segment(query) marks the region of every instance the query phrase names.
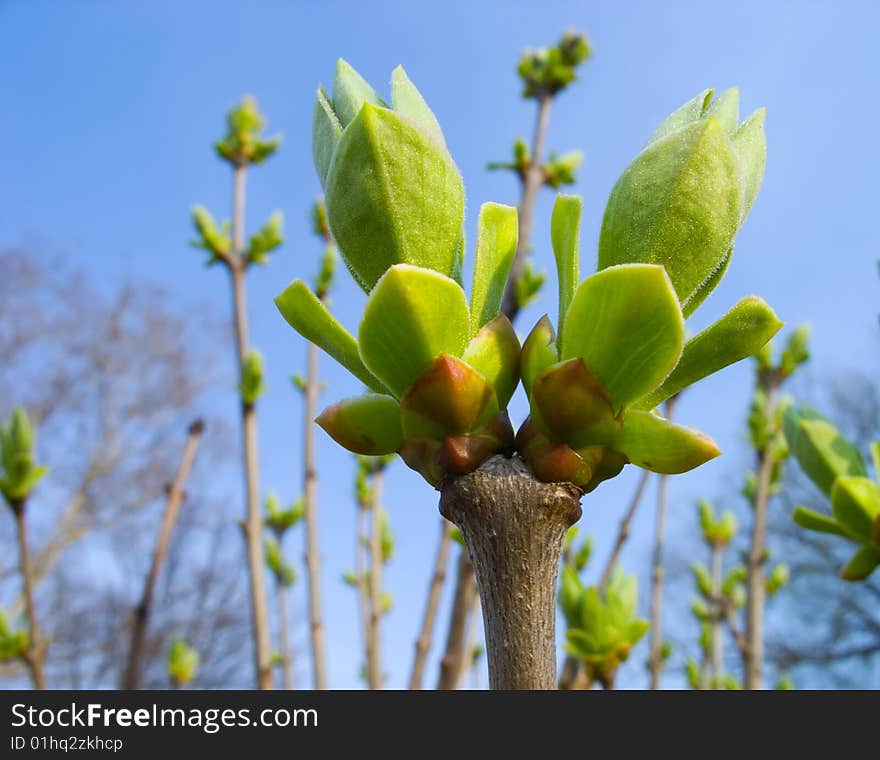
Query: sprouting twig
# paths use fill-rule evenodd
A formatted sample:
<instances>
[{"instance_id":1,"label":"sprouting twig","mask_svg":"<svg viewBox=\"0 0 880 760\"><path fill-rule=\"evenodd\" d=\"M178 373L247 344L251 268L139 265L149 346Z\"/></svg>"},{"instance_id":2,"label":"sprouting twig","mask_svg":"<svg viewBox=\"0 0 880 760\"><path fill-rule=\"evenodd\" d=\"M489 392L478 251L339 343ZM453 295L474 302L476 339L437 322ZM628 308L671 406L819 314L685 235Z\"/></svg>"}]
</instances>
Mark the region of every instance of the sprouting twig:
<instances>
[{"instance_id":1,"label":"sprouting twig","mask_svg":"<svg viewBox=\"0 0 880 760\"><path fill-rule=\"evenodd\" d=\"M132 629L127 662L121 683L122 689L138 689L140 684L141 663L155 587L170 544L171 535L176 524L184 498L184 487L192 467L204 427L203 420L196 420L189 427L187 440L178 470L168 490L166 503L160 530L140 600L134 611Z\"/></svg>"}]
</instances>

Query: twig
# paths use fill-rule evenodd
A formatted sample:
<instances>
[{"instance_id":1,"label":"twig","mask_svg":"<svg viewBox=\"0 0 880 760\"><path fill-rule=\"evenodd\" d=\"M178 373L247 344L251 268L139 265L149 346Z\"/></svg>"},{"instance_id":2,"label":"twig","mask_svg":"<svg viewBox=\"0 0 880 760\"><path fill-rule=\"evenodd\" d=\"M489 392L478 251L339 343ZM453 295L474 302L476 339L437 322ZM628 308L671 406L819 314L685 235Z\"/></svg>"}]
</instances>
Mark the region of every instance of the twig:
<instances>
[{"instance_id":1,"label":"twig","mask_svg":"<svg viewBox=\"0 0 880 760\"><path fill-rule=\"evenodd\" d=\"M446 576L449 550L451 543L451 526L445 519L441 518L440 534L433 572L431 577L425 610L423 617L420 633L415 646L415 655L408 688L415 691L421 689L425 665L430 648L436 614Z\"/></svg>"},{"instance_id":2,"label":"twig","mask_svg":"<svg viewBox=\"0 0 880 760\"><path fill-rule=\"evenodd\" d=\"M723 553L722 546L717 542L713 541L711 545L710 556L712 587L712 615L710 623L710 653L709 660L711 665L712 679L713 688L720 688L724 673L723 658L723 641L721 624L724 603L722 595Z\"/></svg>"},{"instance_id":3,"label":"twig","mask_svg":"<svg viewBox=\"0 0 880 760\"><path fill-rule=\"evenodd\" d=\"M374 690L381 689L384 681L381 659L381 635L382 599L382 571L384 562L382 554L382 518L381 499L383 472L384 465L378 465L372 476L371 499L370 565L369 576L370 615L369 620L369 635L371 642L368 663L368 678L370 688Z\"/></svg>"},{"instance_id":4,"label":"twig","mask_svg":"<svg viewBox=\"0 0 880 760\"><path fill-rule=\"evenodd\" d=\"M155 587L170 544L171 535L177 522L184 497L184 487L192 467L204 427L203 420L196 420L189 426L187 439L178 470L169 488L161 526L155 547L151 564L145 580L141 598L134 611L129 652L121 683L121 688L131 690L139 688L143 651Z\"/></svg>"},{"instance_id":5,"label":"twig","mask_svg":"<svg viewBox=\"0 0 880 760\"><path fill-rule=\"evenodd\" d=\"M456 585L444 654L441 660L437 690L453 690L457 688L466 646L466 632L468 615L478 598L473 566L466 548L461 547L457 567Z\"/></svg>"},{"instance_id":6,"label":"twig","mask_svg":"<svg viewBox=\"0 0 880 760\"><path fill-rule=\"evenodd\" d=\"M659 479L652 572L651 637L651 645L649 665L650 675L650 688L654 690L659 689L659 684L663 658L662 610L664 573L663 560L665 536L665 525L668 502L668 477L662 474ZM666 400L666 417L672 419L676 397Z\"/></svg>"},{"instance_id":7,"label":"twig","mask_svg":"<svg viewBox=\"0 0 880 760\"><path fill-rule=\"evenodd\" d=\"M725 618L729 630L740 654L744 659L747 655L748 647L748 643L745 636L740 629L736 617L735 611L732 605L728 603L725 606Z\"/></svg>"},{"instance_id":8,"label":"twig","mask_svg":"<svg viewBox=\"0 0 880 760\"><path fill-rule=\"evenodd\" d=\"M543 94L539 99L529 164L522 178L521 200L518 207L519 225L519 235L515 257L506 285L501 309L513 323L520 309L517 296L516 285L522 274L530 246L534 215L534 208L537 197L545 179L542 167L542 158L553 97L549 94Z\"/></svg>"},{"instance_id":9,"label":"twig","mask_svg":"<svg viewBox=\"0 0 880 760\"><path fill-rule=\"evenodd\" d=\"M761 689L761 682L764 644L763 637L763 620L766 592L764 565L766 557L767 517L773 469L775 464L773 453L768 443L758 454L758 484L755 499L751 545L747 561L746 648L744 660L745 672L745 688L749 690ZM767 416L770 420L775 416L778 381L771 377L767 382Z\"/></svg>"},{"instance_id":10,"label":"twig","mask_svg":"<svg viewBox=\"0 0 880 760\"><path fill-rule=\"evenodd\" d=\"M241 408L244 469L245 473L246 519L244 525L249 570L252 607L252 621L255 643L255 662L258 688L272 689L271 647L264 570L263 520L260 499L257 421L254 403L243 403ZM243 372L249 352L248 322L244 278L247 262L244 255L245 165L235 165L233 176L233 254L226 259L232 282L236 344L240 377Z\"/></svg>"},{"instance_id":11,"label":"twig","mask_svg":"<svg viewBox=\"0 0 880 760\"><path fill-rule=\"evenodd\" d=\"M41 638L40 629L33 591L33 579L27 533L27 527L25 518L26 504L26 499L10 502L15 517L17 532L22 579L28 628L28 648L24 658L30 671L35 690L45 690L44 667L45 646Z\"/></svg>"},{"instance_id":12,"label":"twig","mask_svg":"<svg viewBox=\"0 0 880 760\"><path fill-rule=\"evenodd\" d=\"M315 461L314 430L313 421L317 412L317 398L319 389L318 372L318 348L310 342L307 349L307 374L304 395L304 514L306 526L306 563L308 578L310 627L314 685L316 689L323 690L327 688L325 642L322 615L321 577L318 532L317 495L317 473Z\"/></svg>"},{"instance_id":13,"label":"twig","mask_svg":"<svg viewBox=\"0 0 880 760\"><path fill-rule=\"evenodd\" d=\"M620 523L614 544L602 572L598 586L599 590L603 591L607 587L624 545L629 537L632 521L639 506L647 484L650 478L650 472L643 469L626 512ZM559 690L586 690L592 687L592 680L587 677L583 670L581 660L571 655L567 655L560 675ZM567 555L566 561L571 561ZM568 554L572 553L569 547Z\"/></svg>"},{"instance_id":14,"label":"twig","mask_svg":"<svg viewBox=\"0 0 880 760\"><path fill-rule=\"evenodd\" d=\"M609 556L600 579L599 586L600 591L607 587L614 569L617 564L621 551L629 536L632 521L639 506L646 486L650 478L649 470L643 470L641 474L627 510L620 523L615 543Z\"/></svg>"},{"instance_id":15,"label":"twig","mask_svg":"<svg viewBox=\"0 0 880 760\"><path fill-rule=\"evenodd\" d=\"M294 690L294 681L293 664L290 646L289 636L288 593L287 586L279 581L276 585L277 591L277 600L279 620L282 673L283 690Z\"/></svg>"}]
</instances>

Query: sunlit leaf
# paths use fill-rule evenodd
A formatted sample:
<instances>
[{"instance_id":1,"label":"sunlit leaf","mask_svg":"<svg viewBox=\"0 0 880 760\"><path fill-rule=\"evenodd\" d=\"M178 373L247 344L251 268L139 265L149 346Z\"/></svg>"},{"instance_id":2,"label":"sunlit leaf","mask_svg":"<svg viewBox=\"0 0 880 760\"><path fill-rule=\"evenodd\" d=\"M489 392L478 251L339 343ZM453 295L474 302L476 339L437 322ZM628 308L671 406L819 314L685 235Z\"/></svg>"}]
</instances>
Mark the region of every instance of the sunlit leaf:
<instances>
[{"instance_id":1,"label":"sunlit leaf","mask_svg":"<svg viewBox=\"0 0 880 760\"><path fill-rule=\"evenodd\" d=\"M387 395L375 394L368 394L343 400L325 409L315 420L337 443L352 452L363 455L378 456L394 453L399 450L403 442L400 407L397 401Z\"/></svg>"},{"instance_id":2,"label":"sunlit leaf","mask_svg":"<svg viewBox=\"0 0 880 760\"><path fill-rule=\"evenodd\" d=\"M520 373L527 396L531 397L534 378L550 366L558 362L559 358L553 327L547 315L544 315L531 331L523 345L520 358Z\"/></svg>"},{"instance_id":3,"label":"sunlit leaf","mask_svg":"<svg viewBox=\"0 0 880 760\"><path fill-rule=\"evenodd\" d=\"M558 327L559 341L563 341L565 320L579 281L579 245L580 223L583 205L582 197L574 195L559 195L556 200L551 218L551 240L557 267L559 296Z\"/></svg>"},{"instance_id":4,"label":"sunlit leaf","mask_svg":"<svg viewBox=\"0 0 880 760\"><path fill-rule=\"evenodd\" d=\"M275 304L288 323L308 341L312 342L327 353L371 389L380 393L388 392L386 387L366 368L360 356L355 338L343 328L315 295L307 284L301 280L294 280L275 300Z\"/></svg>"},{"instance_id":5,"label":"sunlit leaf","mask_svg":"<svg viewBox=\"0 0 880 760\"><path fill-rule=\"evenodd\" d=\"M824 493L829 494L836 478L843 476L867 476L866 466L858 449L845 439L831 423L816 411L805 407L797 408L792 406L785 411L783 422L784 432L791 451L807 475Z\"/></svg>"},{"instance_id":6,"label":"sunlit leaf","mask_svg":"<svg viewBox=\"0 0 880 760\"><path fill-rule=\"evenodd\" d=\"M677 109L660 124L648 140L648 145L665 137L671 133L700 119L710 102L714 91L710 89L706 89Z\"/></svg>"},{"instance_id":7,"label":"sunlit leaf","mask_svg":"<svg viewBox=\"0 0 880 760\"><path fill-rule=\"evenodd\" d=\"M493 203L486 203L481 207L479 216L471 301L471 333L475 334L481 327L494 319L498 314L508 276L516 251L518 236L518 218L516 208Z\"/></svg>"},{"instance_id":8,"label":"sunlit leaf","mask_svg":"<svg viewBox=\"0 0 880 760\"><path fill-rule=\"evenodd\" d=\"M433 269L447 276L458 277L464 208L464 191L461 178L447 151L410 120L390 110L366 104L344 131L336 148L326 181L326 202L331 231L350 270L368 293L385 271L395 263L408 263Z\"/></svg>"},{"instance_id":9,"label":"sunlit leaf","mask_svg":"<svg viewBox=\"0 0 880 760\"><path fill-rule=\"evenodd\" d=\"M601 383L608 395L616 412L627 403L641 397L661 384L675 366L681 354L684 329L684 322L672 285L663 267L646 264L632 264L607 268L581 282L567 315L567 328L561 345L561 358L565 360L575 357L581 357Z\"/></svg>"},{"instance_id":10,"label":"sunlit leaf","mask_svg":"<svg viewBox=\"0 0 880 760\"><path fill-rule=\"evenodd\" d=\"M766 112L764 108L760 108L747 118L732 135L733 148L739 164L743 190L742 219L746 217L750 210L758 193L763 179L766 162L766 136L764 130Z\"/></svg>"},{"instance_id":11,"label":"sunlit leaf","mask_svg":"<svg viewBox=\"0 0 880 760\"><path fill-rule=\"evenodd\" d=\"M703 112L703 119L713 115L725 131L732 136L739 124L739 88L733 87L726 90L716 97L712 98Z\"/></svg>"},{"instance_id":12,"label":"sunlit leaf","mask_svg":"<svg viewBox=\"0 0 880 760\"><path fill-rule=\"evenodd\" d=\"M741 218L742 198L738 165L730 139L716 118L710 117L690 124L650 144L626 169L611 192L604 216L599 243L599 268L628 263L646 263L664 265L671 279L684 309L688 302L717 269L731 248Z\"/></svg>"},{"instance_id":13,"label":"sunlit leaf","mask_svg":"<svg viewBox=\"0 0 880 760\"><path fill-rule=\"evenodd\" d=\"M864 542L870 542L873 537L874 526L880 513L880 487L868 477L844 476L836 479L831 490L831 499L832 511L837 521L850 536Z\"/></svg>"},{"instance_id":14,"label":"sunlit leaf","mask_svg":"<svg viewBox=\"0 0 880 760\"><path fill-rule=\"evenodd\" d=\"M469 314L464 292L456 282L434 271L403 264L391 267L376 285L367 302L358 335L359 351L366 367L400 398L413 381L442 353L460 357L466 347L469 328Z\"/></svg>"},{"instance_id":15,"label":"sunlit leaf","mask_svg":"<svg viewBox=\"0 0 880 760\"><path fill-rule=\"evenodd\" d=\"M609 445L626 455L633 464L653 472L664 474L677 474L689 471L720 455L720 451L713 440L701 432L665 420L649 412L632 411L627 413L620 431Z\"/></svg>"},{"instance_id":16,"label":"sunlit leaf","mask_svg":"<svg viewBox=\"0 0 880 760\"><path fill-rule=\"evenodd\" d=\"M335 149L342 132L342 127L334 111L331 103L324 89L319 86L313 113L312 134L312 149L313 161L320 181L323 188Z\"/></svg>"},{"instance_id":17,"label":"sunlit leaf","mask_svg":"<svg viewBox=\"0 0 880 760\"><path fill-rule=\"evenodd\" d=\"M850 538L849 534L840 526L838 522L831 517L819 513L799 505L793 512L792 517L795 523L804 528L809 530L837 535L848 538Z\"/></svg>"},{"instance_id":18,"label":"sunlit leaf","mask_svg":"<svg viewBox=\"0 0 880 760\"><path fill-rule=\"evenodd\" d=\"M864 580L871 575L874 570L880 563L880 549L869 546L864 546L858 549L841 572L841 576L844 580L851 581L857 581Z\"/></svg>"},{"instance_id":19,"label":"sunlit leaf","mask_svg":"<svg viewBox=\"0 0 880 760\"><path fill-rule=\"evenodd\" d=\"M494 390L500 408L506 408L519 380L520 346L517 336L508 318L504 315L500 314L480 329L468 344L462 356L463 360L480 373Z\"/></svg>"},{"instance_id":20,"label":"sunlit leaf","mask_svg":"<svg viewBox=\"0 0 880 760\"><path fill-rule=\"evenodd\" d=\"M394 110L412 119L438 142L441 146L445 147L445 140L438 121L421 94L409 78L402 66L398 66L393 70L391 79L392 103Z\"/></svg>"},{"instance_id":21,"label":"sunlit leaf","mask_svg":"<svg viewBox=\"0 0 880 760\"><path fill-rule=\"evenodd\" d=\"M333 90L333 107L337 117L343 128L353 121L365 103L380 107L386 105L368 82L349 64L344 60L340 58L337 62L334 79Z\"/></svg>"},{"instance_id":22,"label":"sunlit leaf","mask_svg":"<svg viewBox=\"0 0 880 760\"><path fill-rule=\"evenodd\" d=\"M638 402L636 406L641 409L651 409L692 384L732 364L753 354L766 344L783 324L766 302L756 296L749 296L738 302L735 306L716 322L685 343L679 362L660 387Z\"/></svg>"}]
</instances>

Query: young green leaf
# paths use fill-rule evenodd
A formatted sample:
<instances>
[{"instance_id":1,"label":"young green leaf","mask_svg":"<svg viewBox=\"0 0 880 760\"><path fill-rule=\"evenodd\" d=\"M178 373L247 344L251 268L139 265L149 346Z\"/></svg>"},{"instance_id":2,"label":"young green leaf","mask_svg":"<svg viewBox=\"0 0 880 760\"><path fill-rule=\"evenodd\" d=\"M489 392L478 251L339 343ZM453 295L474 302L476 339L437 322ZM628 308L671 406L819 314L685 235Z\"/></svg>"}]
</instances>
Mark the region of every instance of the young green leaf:
<instances>
[{"instance_id":1,"label":"young green leaf","mask_svg":"<svg viewBox=\"0 0 880 760\"><path fill-rule=\"evenodd\" d=\"M531 399L533 382L536 376L559 361L559 356L553 327L547 315L544 315L531 331L523 345L520 357L520 373L527 396Z\"/></svg>"},{"instance_id":2,"label":"young green leaf","mask_svg":"<svg viewBox=\"0 0 880 760\"><path fill-rule=\"evenodd\" d=\"M867 471L861 455L857 448L844 438L830 422L817 412L805 407L797 409L792 406L785 411L783 418L783 427L791 452L797 459L806 474L825 493L829 495L836 478L843 476L867 476Z\"/></svg>"},{"instance_id":3,"label":"young green leaf","mask_svg":"<svg viewBox=\"0 0 880 760\"><path fill-rule=\"evenodd\" d=\"M678 108L659 125L649 139L647 145L654 143L675 131L700 119L711 101L714 90L706 89L689 101Z\"/></svg>"},{"instance_id":4,"label":"young green leaf","mask_svg":"<svg viewBox=\"0 0 880 760\"><path fill-rule=\"evenodd\" d=\"M747 118L732 135L733 148L739 164L743 188L742 221L748 215L760 188L763 178L766 162L766 138L764 127L766 112L765 108L760 108Z\"/></svg>"},{"instance_id":5,"label":"young green leaf","mask_svg":"<svg viewBox=\"0 0 880 760\"><path fill-rule=\"evenodd\" d=\"M686 319L694 313L699 307L709 296L725 275L732 259L733 251L732 246L718 265L709 276L692 294L687 303L682 305L682 311L683 315Z\"/></svg>"},{"instance_id":6,"label":"young green leaf","mask_svg":"<svg viewBox=\"0 0 880 760\"><path fill-rule=\"evenodd\" d=\"M665 474L679 474L691 470L720 455L720 451L713 440L699 431L670 422L649 412L641 411L632 411L627 413L620 430L609 444L622 453L634 464L650 471Z\"/></svg>"},{"instance_id":7,"label":"young green leaf","mask_svg":"<svg viewBox=\"0 0 880 760\"><path fill-rule=\"evenodd\" d=\"M559 194L555 203L551 221L551 240L557 267L559 296L558 327L559 342L563 342L565 319L579 282L579 238L583 201L580 196Z\"/></svg>"},{"instance_id":8,"label":"young green leaf","mask_svg":"<svg viewBox=\"0 0 880 760\"><path fill-rule=\"evenodd\" d=\"M520 346L516 333L507 317L501 313L480 329L468 344L462 356L463 360L480 373L494 390L501 410L506 408L519 380Z\"/></svg>"},{"instance_id":9,"label":"young green leaf","mask_svg":"<svg viewBox=\"0 0 880 760\"><path fill-rule=\"evenodd\" d=\"M649 264L628 264L605 269L584 280L578 288L567 314L567 329L561 347L561 360L581 357L603 385L616 413L627 403L641 397L661 384L678 362L682 349L684 322L672 284L663 267Z\"/></svg>"},{"instance_id":10,"label":"young green leaf","mask_svg":"<svg viewBox=\"0 0 880 760\"><path fill-rule=\"evenodd\" d=\"M802 506L797 506L792 514L792 518L796 524L806 529L814 531L832 534L848 538L852 538L840 525L836 520L831 517L821 514Z\"/></svg>"},{"instance_id":11,"label":"young green leaf","mask_svg":"<svg viewBox=\"0 0 880 760\"><path fill-rule=\"evenodd\" d=\"M447 152L409 119L389 110L366 103L344 131L336 148L326 181L326 207L332 233L351 271L363 288L369 292L384 272L396 263L408 263L432 269L448 276L457 276L464 214L464 190L458 170Z\"/></svg>"},{"instance_id":12,"label":"young green leaf","mask_svg":"<svg viewBox=\"0 0 880 760\"><path fill-rule=\"evenodd\" d=\"M880 549L870 546L864 546L858 549L841 572L841 576L844 580L851 581L857 581L864 580L871 575L874 570L880 563Z\"/></svg>"},{"instance_id":13,"label":"young green leaf","mask_svg":"<svg viewBox=\"0 0 880 760\"><path fill-rule=\"evenodd\" d=\"M324 186L335 149L342 132L342 126L324 89L319 86L316 95L316 100L313 112L312 135L312 153L314 165L322 187Z\"/></svg>"},{"instance_id":14,"label":"young green leaf","mask_svg":"<svg viewBox=\"0 0 880 760\"><path fill-rule=\"evenodd\" d=\"M371 389L379 393L388 393L387 389L365 366L360 356L355 338L341 326L303 280L294 280L275 300L275 304L287 322L307 340L313 343L323 350Z\"/></svg>"},{"instance_id":15,"label":"young green leaf","mask_svg":"<svg viewBox=\"0 0 880 760\"><path fill-rule=\"evenodd\" d=\"M702 118L714 116L725 131L730 135L735 132L739 124L739 91L737 87L733 87L726 90L709 102L703 113Z\"/></svg>"},{"instance_id":16,"label":"young green leaf","mask_svg":"<svg viewBox=\"0 0 880 760\"><path fill-rule=\"evenodd\" d=\"M361 455L378 456L395 453L401 447L403 440L400 404L389 396L380 394L368 394L343 400L327 408L317 417L316 422L339 444L350 451Z\"/></svg>"},{"instance_id":17,"label":"young green leaf","mask_svg":"<svg viewBox=\"0 0 880 760\"><path fill-rule=\"evenodd\" d=\"M471 300L471 335L498 316L507 278L516 252L518 236L518 218L516 208L494 203L484 203L480 209Z\"/></svg>"},{"instance_id":18,"label":"young green leaf","mask_svg":"<svg viewBox=\"0 0 880 760\"><path fill-rule=\"evenodd\" d=\"M442 146L445 147L445 140L438 121L418 90L409 78L402 66L397 66L392 73L391 84L393 109L415 121Z\"/></svg>"},{"instance_id":19,"label":"young green leaf","mask_svg":"<svg viewBox=\"0 0 880 760\"><path fill-rule=\"evenodd\" d=\"M867 477L845 476L836 479L831 490L831 498L832 512L837 521L851 537L866 543L872 541L875 524L880 514L880 487Z\"/></svg>"},{"instance_id":20,"label":"young green leaf","mask_svg":"<svg viewBox=\"0 0 880 760\"><path fill-rule=\"evenodd\" d=\"M28 497L35 486L47 472L49 468L35 464L34 451L37 435L24 407L17 406L7 424L0 426L0 492L11 505Z\"/></svg>"},{"instance_id":21,"label":"young green leaf","mask_svg":"<svg viewBox=\"0 0 880 760\"><path fill-rule=\"evenodd\" d=\"M753 354L766 344L783 324L769 305L758 296L749 296L740 301L720 319L691 339L685 344L679 362L660 387L637 402L636 407L640 409L651 409L692 384L732 364Z\"/></svg>"},{"instance_id":22,"label":"young green leaf","mask_svg":"<svg viewBox=\"0 0 880 760\"><path fill-rule=\"evenodd\" d=\"M434 271L403 264L390 268L377 283L367 302L358 335L359 351L366 367L400 398L416 378L442 353L460 357L466 347L469 327L469 314L464 292L455 281Z\"/></svg>"},{"instance_id":23,"label":"young green leaf","mask_svg":"<svg viewBox=\"0 0 880 760\"><path fill-rule=\"evenodd\" d=\"M353 121L360 111L363 105L367 103L381 107L386 105L368 82L349 64L345 60L340 58L337 62L334 79L333 90L333 108L343 128Z\"/></svg>"},{"instance_id":24,"label":"young green leaf","mask_svg":"<svg viewBox=\"0 0 880 760\"><path fill-rule=\"evenodd\" d=\"M626 169L611 192L604 216L599 243L599 268L635 262L664 265L683 307L718 268L730 249L740 221L742 207L739 170L729 137L714 116L690 124L649 145Z\"/></svg>"}]
</instances>

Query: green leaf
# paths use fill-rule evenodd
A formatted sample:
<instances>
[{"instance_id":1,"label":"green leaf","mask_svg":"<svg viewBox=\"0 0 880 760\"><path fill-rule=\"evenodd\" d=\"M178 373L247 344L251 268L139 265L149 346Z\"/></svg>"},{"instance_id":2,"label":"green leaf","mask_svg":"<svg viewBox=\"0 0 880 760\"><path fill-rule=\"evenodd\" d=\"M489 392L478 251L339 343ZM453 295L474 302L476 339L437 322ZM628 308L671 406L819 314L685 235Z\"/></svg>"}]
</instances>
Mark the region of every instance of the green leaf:
<instances>
[{"instance_id":1,"label":"green leaf","mask_svg":"<svg viewBox=\"0 0 880 760\"><path fill-rule=\"evenodd\" d=\"M328 172L336 146L342 133L342 126L324 89L319 86L316 95L316 100L313 112L312 135L312 153L314 165L322 187L324 186Z\"/></svg>"},{"instance_id":2,"label":"green leaf","mask_svg":"<svg viewBox=\"0 0 880 760\"><path fill-rule=\"evenodd\" d=\"M537 298L546 278L545 272L536 268L530 256L527 254L522 272L515 282L516 303L521 310L531 303Z\"/></svg>"},{"instance_id":3,"label":"green leaf","mask_svg":"<svg viewBox=\"0 0 880 760\"><path fill-rule=\"evenodd\" d=\"M26 499L36 485L48 471L48 467L35 465L34 450L36 443L36 432L23 406L16 406L8 423L0 426L0 492L11 503Z\"/></svg>"},{"instance_id":4,"label":"green leaf","mask_svg":"<svg viewBox=\"0 0 880 760\"><path fill-rule=\"evenodd\" d=\"M880 442L872 442L870 447L874 470L875 481L880 482Z\"/></svg>"},{"instance_id":5,"label":"green leaf","mask_svg":"<svg viewBox=\"0 0 880 760\"><path fill-rule=\"evenodd\" d=\"M784 433L792 453L810 479L826 494L830 494L834 480L838 477L847 475L858 476L867 476L867 471L861 455L857 448L844 438L830 422L817 412L806 407L797 408L790 406L785 412L783 418Z\"/></svg>"},{"instance_id":6,"label":"green leaf","mask_svg":"<svg viewBox=\"0 0 880 760\"><path fill-rule=\"evenodd\" d=\"M263 380L263 362L261 352L252 349L247 355L241 369L241 375L239 385L239 390L243 403L247 406L252 406L256 401L266 390Z\"/></svg>"},{"instance_id":7,"label":"green leaf","mask_svg":"<svg viewBox=\"0 0 880 760\"><path fill-rule=\"evenodd\" d=\"M307 340L318 346L371 389L379 393L387 393L387 389L365 366L360 356L355 338L343 328L312 291L306 283L301 280L294 280L275 300L275 304L287 322Z\"/></svg>"},{"instance_id":8,"label":"green leaf","mask_svg":"<svg viewBox=\"0 0 880 760\"><path fill-rule=\"evenodd\" d=\"M641 411L630 411L626 415L620 430L609 445L627 456L632 463L647 470L663 474L677 474L689 471L720 455L720 451L713 440L701 432L665 420L649 412Z\"/></svg>"},{"instance_id":9,"label":"green leaf","mask_svg":"<svg viewBox=\"0 0 880 760\"><path fill-rule=\"evenodd\" d=\"M494 390L501 410L506 407L519 381L520 345L516 333L507 317L501 313L487 324L483 326L469 342L462 356L463 360L480 373Z\"/></svg>"},{"instance_id":10,"label":"green leaf","mask_svg":"<svg viewBox=\"0 0 880 760\"><path fill-rule=\"evenodd\" d=\"M733 149L739 163L743 198L741 219L744 220L752 206L762 183L766 162L766 138L764 127L766 112L765 108L760 108L747 118L732 135Z\"/></svg>"},{"instance_id":11,"label":"green leaf","mask_svg":"<svg viewBox=\"0 0 880 760\"><path fill-rule=\"evenodd\" d=\"M557 363L559 359L555 335L552 324L546 314L535 325L523 345L520 357L520 373L527 396L531 398L534 379L551 365Z\"/></svg>"},{"instance_id":12,"label":"green leaf","mask_svg":"<svg viewBox=\"0 0 880 760\"><path fill-rule=\"evenodd\" d=\"M628 262L664 265L684 308L723 262L731 247L739 224L742 209L739 170L730 139L716 118L710 117L690 124L649 145L626 169L611 192L604 216L599 243L599 269Z\"/></svg>"},{"instance_id":13,"label":"green leaf","mask_svg":"<svg viewBox=\"0 0 880 760\"><path fill-rule=\"evenodd\" d=\"M284 243L283 232L283 215L281 211L277 211L272 214L267 222L250 239L246 254L249 263L264 264L268 262L268 254Z\"/></svg>"},{"instance_id":14,"label":"green leaf","mask_svg":"<svg viewBox=\"0 0 880 760\"><path fill-rule=\"evenodd\" d=\"M579 282L579 244L580 222L583 205L582 197L574 195L558 195L554 206L551 223L551 239L557 267L558 276L559 298L558 327L559 341L563 342L565 319Z\"/></svg>"},{"instance_id":15,"label":"green leaf","mask_svg":"<svg viewBox=\"0 0 880 760\"><path fill-rule=\"evenodd\" d=\"M651 409L692 384L724 368L753 354L766 344L783 325L769 305L757 296L749 296L740 301L720 319L691 339L685 344L679 362L660 387L639 401L636 406L641 409Z\"/></svg>"},{"instance_id":16,"label":"green leaf","mask_svg":"<svg viewBox=\"0 0 880 760\"><path fill-rule=\"evenodd\" d=\"M451 277L459 276L464 210L464 191L461 178L447 151L407 119L392 111L366 104L344 131L336 148L326 181L326 206L331 231L349 268L362 287L369 292L383 273L396 263L408 263L432 269Z\"/></svg>"},{"instance_id":17,"label":"green leaf","mask_svg":"<svg viewBox=\"0 0 880 760\"><path fill-rule=\"evenodd\" d=\"M832 534L848 538L850 538L849 534L832 518L814 511L802 506L798 506L792 514L792 518L796 524L808 530Z\"/></svg>"},{"instance_id":18,"label":"green leaf","mask_svg":"<svg viewBox=\"0 0 880 760\"><path fill-rule=\"evenodd\" d=\"M368 82L349 64L345 60L340 58L337 62L334 79L333 90L333 108L343 128L353 121L366 103L381 107L386 105Z\"/></svg>"},{"instance_id":19,"label":"green leaf","mask_svg":"<svg viewBox=\"0 0 880 760\"><path fill-rule=\"evenodd\" d=\"M616 413L627 403L644 395L658 386L667 377L678 361L682 350L684 322L672 284L663 267L646 264L632 264L607 268L581 282L567 315L567 330L561 346L561 360L580 356L598 378L609 397Z\"/></svg>"},{"instance_id":20,"label":"green leaf","mask_svg":"<svg viewBox=\"0 0 880 760\"><path fill-rule=\"evenodd\" d=\"M869 546L865 546L858 549L841 572L841 576L844 580L851 581L860 581L868 578L880 562L880 550Z\"/></svg>"},{"instance_id":21,"label":"green leaf","mask_svg":"<svg viewBox=\"0 0 880 760\"><path fill-rule=\"evenodd\" d=\"M363 455L380 456L396 452L403 443L400 404L389 396L378 394L368 394L342 400L324 410L315 420L337 443L352 452Z\"/></svg>"},{"instance_id":22,"label":"green leaf","mask_svg":"<svg viewBox=\"0 0 880 760\"><path fill-rule=\"evenodd\" d=\"M559 605L568 626L573 627L577 626L578 609L583 587L577 572L573 567L567 565L562 568L560 582L560 586L558 598Z\"/></svg>"},{"instance_id":23,"label":"green leaf","mask_svg":"<svg viewBox=\"0 0 880 760\"><path fill-rule=\"evenodd\" d=\"M875 523L880 515L880 487L867 477L843 476L836 479L831 490L831 499L832 511L837 521L850 536L866 543L872 540Z\"/></svg>"},{"instance_id":24,"label":"green leaf","mask_svg":"<svg viewBox=\"0 0 880 760\"><path fill-rule=\"evenodd\" d=\"M730 135L735 132L739 124L739 88L733 87L724 91L717 97L713 98L703 112L702 119L713 115L725 131Z\"/></svg>"},{"instance_id":25,"label":"green leaf","mask_svg":"<svg viewBox=\"0 0 880 760\"><path fill-rule=\"evenodd\" d=\"M393 69L391 81L393 109L398 112L410 118L437 141L441 146L445 147L445 141L440 124L420 93L408 76L401 65Z\"/></svg>"},{"instance_id":26,"label":"green leaf","mask_svg":"<svg viewBox=\"0 0 880 760\"><path fill-rule=\"evenodd\" d=\"M647 145L651 144L684 127L700 119L711 100L714 90L706 89L672 113L659 125L649 139Z\"/></svg>"},{"instance_id":27,"label":"green leaf","mask_svg":"<svg viewBox=\"0 0 880 760\"><path fill-rule=\"evenodd\" d=\"M687 302L687 304L682 306L682 313L686 319L696 311L708 297L725 275L732 259L733 251L732 246L720 263L704 282L696 289Z\"/></svg>"},{"instance_id":28,"label":"green leaf","mask_svg":"<svg viewBox=\"0 0 880 760\"><path fill-rule=\"evenodd\" d=\"M479 216L471 301L471 333L474 334L498 315L508 275L514 259L518 238L518 218L516 208L494 203L484 203L481 208Z\"/></svg>"},{"instance_id":29,"label":"green leaf","mask_svg":"<svg viewBox=\"0 0 880 760\"><path fill-rule=\"evenodd\" d=\"M434 271L400 264L389 269L376 285L367 302L358 335L359 350L366 367L400 398L416 378L442 353L460 357L466 347L469 327L469 314L464 292L456 282Z\"/></svg>"}]
</instances>

